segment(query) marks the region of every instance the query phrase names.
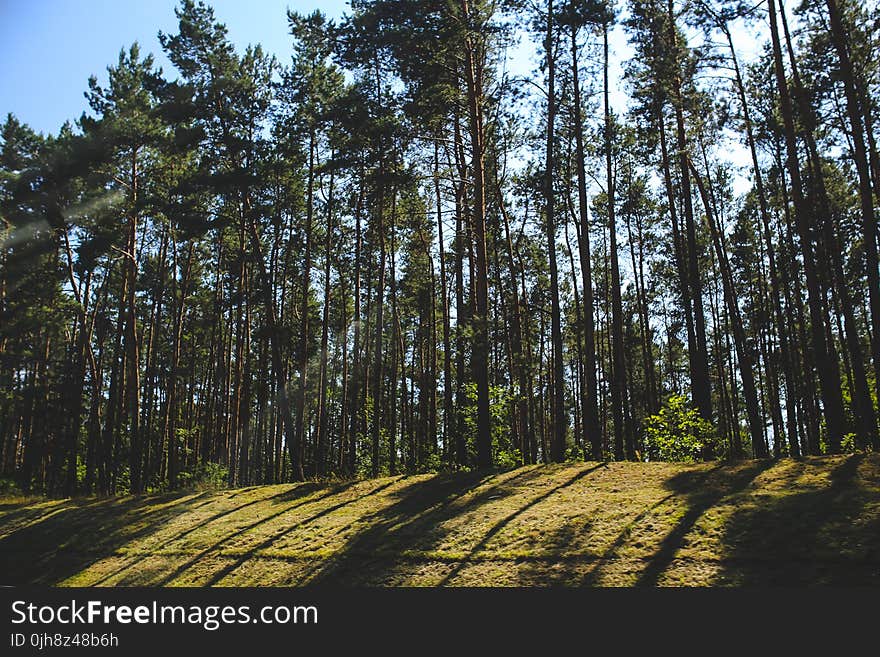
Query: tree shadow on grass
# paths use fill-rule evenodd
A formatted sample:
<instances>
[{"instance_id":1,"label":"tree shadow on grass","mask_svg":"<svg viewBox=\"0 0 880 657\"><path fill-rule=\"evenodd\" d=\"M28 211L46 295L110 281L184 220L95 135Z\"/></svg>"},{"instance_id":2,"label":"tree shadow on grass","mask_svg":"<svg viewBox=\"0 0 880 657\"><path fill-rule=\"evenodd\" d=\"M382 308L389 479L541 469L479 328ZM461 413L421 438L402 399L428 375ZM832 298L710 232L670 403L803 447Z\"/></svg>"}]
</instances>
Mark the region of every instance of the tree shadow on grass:
<instances>
[{"instance_id":1,"label":"tree shadow on grass","mask_svg":"<svg viewBox=\"0 0 880 657\"><path fill-rule=\"evenodd\" d=\"M508 497L523 494L521 489L535 482L546 481L547 468L525 468L511 474L476 472L447 474L414 483L395 492L398 501L367 517L367 527L349 540L332 560L318 564L301 581L306 584L356 586L402 585L410 582L408 568L423 561L439 564L444 572L430 573L429 577L443 584L462 567L462 558L457 555L425 554L441 546L451 529L443 524L450 520L463 519L483 506ZM509 522L560 489L571 484L596 468L589 468L578 472L575 476L557 484L495 524L464 557L465 561L481 548Z\"/></svg>"},{"instance_id":2,"label":"tree shadow on grass","mask_svg":"<svg viewBox=\"0 0 880 657\"><path fill-rule=\"evenodd\" d=\"M325 488L315 483L303 484L269 498L277 504L288 502L285 506L273 513L260 515L258 519L223 536L211 545L192 556L172 571L163 573L157 581L151 581L148 585L161 586L166 585L172 582L209 555L217 552L232 541L288 512L339 494L354 486L357 482L351 481L335 485L329 488ZM118 583L123 585L137 583L124 580ZM240 560L245 561L256 548L249 550L248 555ZM313 496L317 490L322 490L321 494ZM337 505L337 508L345 505L345 503ZM389 483L378 488L385 488ZM133 575L138 578L140 574Z\"/></svg>"},{"instance_id":3,"label":"tree shadow on grass","mask_svg":"<svg viewBox=\"0 0 880 657\"><path fill-rule=\"evenodd\" d=\"M272 503L276 503L293 499L291 494L294 490L298 493L297 497L308 495L317 490L318 486L314 484L304 484L291 490L287 490L267 497L259 497L217 513L207 518L201 522L194 524L183 532L174 535L170 540L178 541L199 530L211 523L243 510L254 505L268 502ZM241 493L233 493L226 499L233 499ZM208 503L217 501L215 500L208 500Z\"/></svg>"},{"instance_id":4,"label":"tree shadow on grass","mask_svg":"<svg viewBox=\"0 0 880 657\"><path fill-rule=\"evenodd\" d=\"M177 493L157 496L100 499L74 499L46 507L45 512L17 517L18 526L0 539L0 584L7 585L42 584L53 585L82 571L129 542L150 534L160 525L189 510L204 493L184 495ZM4 523L9 521L8 516L4 516Z\"/></svg>"},{"instance_id":5,"label":"tree shadow on grass","mask_svg":"<svg viewBox=\"0 0 880 657\"><path fill-rule=\"evenodd\" d=\"M627 544L636 525L661 506L673 500L682 500L687 510L661 541L656 551L648 557L644 566L636 576L635 586L655 586L673 561L685 538L703 514L726 497L742 491L756 478L773 464L770 460L763 460L732 467L728 465L721 464L707 471L683 471L670 478L664 485L671 492L643 511L626 526L603 554L597 560L596 565L585 574L580 583L587 586L601 585L610 565L614 563L623 547Z\"/></svg>"},{"instance_id":6,"label":"tree shadow on grass","mask_svg":"<svg viewBox=\"0 0 880 657\"><path fill-rule=\"evenodd\" d=\"M216 503L219 495L231 500L261 487L249 488L211 495L174 493L137 497L96 499L82 498L33 507L33 503L3 514L4 529L10 528L0 538L0 585L42 584L56 585L116 553L122 548L154 534L181 515L195 511L206 504ZM305 483L275 494L242 501L199 522L183 526L181 530L164 538L165 545L179 541L211 524L255 505L265 503L286 505L280 511L263 517L257 522L222 538L218 543L199 555L209 552L254 526L261 524L307 501L318 501L309 497L325 487L316 483ZM142 563L142 558L135 556L89 585L96 586L104 584ZM144 571L124 578L118 584L139 585L152 584ZM161 584L171 580L193 563L190 559L170 576L165 572L154 573ZM331 487L321 497L337 494L351 484Z\"/></svg>"},{"instance_id":7,"label":"tree shadow on grass","mask_svg":"<svg viewBox=\"0 0 880 657\"><path fill-rule=\"evenodd\" d=\"M62 501L56 500L49 501L40 498L14 503L8 503L0 504L0 538L12 533L36 520L63 508L78 504L85 504L83 500L66 500Z\"/></svg>"},{"instance_id":8,"label":"tree shadow on grass","mask_svg":"<svg viewBox=\"0 0 880 657\"><path fill-rule=\"evenodd\" d=\"M590 555L569 552L562 548L549 554L545 551L526 556L520 556L516 559L517 573L517 586L534 587L569 587L577 585L579 574L584 564L592 561ZM575 545L581 537L589 534L595 528L593 519L582 516L571 519L560 526L545 539L546 545L559 546Z\"/></svg>"},{"instance_id":9,"label":"tree shadow on grass","mask_svg":"<svg viewBox=\"0 0 880 657\"><path fill-rule=\"evenodd\" d=\"M636 585L652 586L657 584L661 576L672 562L686 535L694 526L703 513L720 502L723 498L743 490L759 475L771 466L772 462L768 460L761 460L734 471L727 469L716 472L715 476L707 478L697 486L693 485L692 473L682 473L670 479L668 485L672 490L687 497L688 510L662 542L659 549L638 577Z\"/></svg>"},{"instance_id":10,"label":"tree shadow on grass","mask_svg":"<svg viewBox=\"0 0 880 657\"><path fill-rule=\"evenodd\" d=\"M245 553L213 574L205 585L210 586L218 583L225 577L241 566L257 553L266 549L279 540L290 533L350 504L362 501L366 497L377 494L393 485L398 480L394 479L375 487L359 497L345 500L321 510L282 528L271 534L265 539L251 548ZM350 486L355 482L351 482L335 487L312 502L340 493ZM222 543L265 521L261 520L220 542ZM280 514L274 514L264 520L268 520Z\"/></svg>"},{"instance_id":11,"label":"tree shadow on grass","mask_svg":"<svg viewBox=\"0 0 880 657\"><path fill-rule=\"evenodd\" d=\"M446 533L440 525L446 521L491 500L499 499L516 492L516 486L541 476L535 469L518 471L493 485L501 473L473 472L441 474L426 480L416 481L394 492L397 501L362 519L366 524L366 528L351 538L332 560L316 564L311 571L305 574L301 583L325 585L362 586L382 585L396 572L399 559L420 551L428 550L441 542ZM464 503L461 498L482 488Z\"/></svg>"},{"instance_id":12,"label":"tree shadow on grass","mask_svg":"<svg viewBox=\"0 0 880 657\"><path fill-rule=\"evenodd\" d=\"M466 557L460 561L456 565L441 581L439 585L444 586L450 583L454 577L458 575L477 554L487 546L491 539L515 519L561 490L572 485L589 474L605 467L606 463L600 463L594 466L578 471L575 475L547 490L495 523L483 536L477 544L473 546Z\"/></svg>"},{"instance_id":13,"label":"tree shadow on grass","mask_svg":"<svg viewBox=\"0 0 880 657\"><path fill-rule=\"evenodd\" d=\"M266 503L280 503L310 495L321 487L317 484L311 483L305 483L266 497L258 497L219 512L201 521L193 524L187 529L166 538L165 543L178 542L211 524L254 505ZM116 569L109 572L99 579L91 583L92 586L100 586L119 576L131 568L140 564L140 559L136 557ZM245 491L252 491L261 487L252 487L244 490L234 491L226 495L226 499L233 499L241 495ZM210 498L205 502L195 505L192 510L197 509L206 503L217 502L216 498ZM138 577L143 579L143 573L139 573ZM138 581L129 583L143 583Z\"/></svg>"},{"instance_id":14,"label":"tree shadow on grass","mask_svg":"<svg viewBox=\"0 0 880 657\"><path fill-rule=\"evenodd\" d=\"M718 585L771 586L835 585L880 585L880 492L876 486L866 485L860 471L866 455L858 454L848 457L830 472L827 485L803 492L761 500L759 505L748 506L736 511L725 525L723 569L712 584Z\"/></svg>"}]
</instances>

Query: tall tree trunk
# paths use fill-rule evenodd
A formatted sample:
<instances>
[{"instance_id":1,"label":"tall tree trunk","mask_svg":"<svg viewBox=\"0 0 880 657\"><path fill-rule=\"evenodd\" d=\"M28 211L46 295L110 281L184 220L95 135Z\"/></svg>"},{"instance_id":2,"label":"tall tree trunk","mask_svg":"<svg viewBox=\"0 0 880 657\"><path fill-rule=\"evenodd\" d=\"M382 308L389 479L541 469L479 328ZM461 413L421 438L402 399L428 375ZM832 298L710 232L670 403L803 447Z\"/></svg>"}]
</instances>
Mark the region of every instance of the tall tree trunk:
<instances>
[{"instance_id":1,"label":"tall tree trunk","mask_svg":"<svg viewBox=\"0 0 880 657\"><path fill-rule=\"evenodd\" d=\"M440 266L440 288L443 328L443 350L444 394L443 421L443 446L444 454L448 457L451 447L451 438L450 433L451 425L450 420L453 416L452 347L451 347L449 301L446 289L446 265L445 246L440 187L438 142L434 140L434 187L436 200L438 241Z\"/></svg>"},{"instance_id":2,"label":"tall tree trunk","mask_svg":"<svg viewBox=\"0 0 880 657\"><path fill-rule=\"evenodd\" d=\"M712 421L711 383L709 375L706 342L705 319L703 309L702 286L698 263L698 254L688 162L688 147L684 116L684 102L682 94L681 70L675 70L672 81L673 105L676 119L678 155L685 220L688 281L691 298L696 342L695 361L691 363L691 373L692 395L701 416L708 421ZM677 29L674 12L673 0L668 0L669 41L673 50L677 51Z\"/></svg>"},{"instance_id":3,"label":"tall tree trunk","mask_svg":"<svg viewBox=\"0 0 880 657\"><path fill-rule=\"evenodd\" d=\"M498 186L499 202L504 228L505 249L508 269L511 276L510 304L511 308L511 324L509 328L512 357L511 379L516 378L517 392L516 397L516 414L513 420L517 425L517 432L520 442L517 446L524 464L530 462L529 446L533 440L528 410L529 390L527 374L527 361L523 347L523 329L522 306L517 284L517 265L514 260L513 249L510 231L510 220Z\"/></svg>"},{"instance_id":4,"label":"tall tree trunk","mask_svg":"<svg viewBox=\"0 0 880 657\"><path fill-rule=\"evenodd\" d=\"M594 309L587 194L579 72L578 67L576 30L572 27L572 58L574 105L574 128L576 148L576 160L579 218L580 222L579 239L580 262L583 281L583 304L584 362L585 394L582 404L584 410L583 435L584 445L590 444L590 456L595 461L601 461L603 457L598 405L596 367Z\"/></svg>"},{"instance_id":5,"label":"tall tree trunk","mask_svg":"<svg viewBox=\"0 0 880 657\"><path fill-rule=\"evenodd\" d=\"M389 286L391 309L391 356L389 410L389 474L394 477L397 473L398 428L397 424L398 414L397 395L395 389L399 370L405 372L405 353L403 349L398 310L397 288L396 251L396 194L392 199L390 218L390 273ZM402 373L401 377L402 399L405 400L406 391L405 377Z\"/></svg>"},{"instance_id":6,"label":"tall tree trunk","mask_svg":"<svg viewBox=\"0 0 880 657\"><path fill-rule=\"evenodd\" d=\"M821 288L815 261L808 208L804 200L797 151L793 114L783 62L776 18L775 0L768 0L768 7L775 72L783 120L787 157L787 166L791 183L791 194L794 201L796 224L800 239L807 285L813 353L818 371L828 434L830 452L839 452L845 426L841 393L840 374L836 363L830 356L824 333L825 320L823 316L820 294Z\"/></svg>"},{"instance_id":7,"label":"tall tree trunk","mask_svg":"<svg viewBox=\"0 0 880 657\"><path fill-rule=\"evenodd\" d=\"M763 430L754 375L754 362L747 343L736 295L732 274L724 245L720 226L716 220L707 190L695 167L690 163L695 182L703 202L712 239L721 273L724 298L733 332L734 341L746 405L747 417L755 458L765 458L769 456L766 443L763 438Z\"/></svg>"},{"instance_id":8,"label":"tall tree trunk","mask_svg":"<svg viewBox=\"0 0 880 657\"><path fill-rule=\"evenodd\" d=\"M470 314L474 299L466 300L464 286L464 263L465 247L464 216L466 175L463 148L458 120L455 120L455 153L460 179L456 195L455 264L456 322L456 385L454 463L460 467L467 465L468 459L466 440L466 425L464 415L466 406L465 333L470 324Z\"/></svg>"},{"instance_id":9,"label":"tall tree trunk","mask_svg":"<svg viewBox=\"0 0 880 657\"><path fill-rule=\"evenodd\" d=\"M333 232L334 228L333 221L334 179L331 171L329 183L326 232L325 238L324 271L324 291L320 356L319 391L318 422L318 431L316 455L316 475L321 476L326 475L328 432L327 385L327 371L329 328L329 311L331 299L331 286L330 282Z\"/></svg>"},{"instance_id":10,"label":"tall tree trunk","mask_svg":"<svg viewBox=\"0 0 880 657\"><path fill-rule=\"evenodd\" d=\"M168 467L167 472L169 487L173 489L177 488L179 469L178 440L176 436L178 413L178 398L180 355L183 330L183 322L186 310L186 299L188 294L195 242L191 240L188 247L186 258L182 272L178 303L175 314L172 344L170 373L162 434L164 442L167 446ZM173 255L175 272L178 265L178 248L176 239L173 239Z\"/></svg>"},{"instance_id":11,"label":"tall tree trunk","mask_svg":"<svg viewBox=\"0 0 880 657\"><path fill-rule=\"evenodd\" d=\"M278 402L278 410L284 437L286 438L291 459L291 476L294 481L302 481L304 477L301 456L301 441L294 422L287 387L286 367L281 348L282 332L276 305L274 289L265 261L257 225L251 211L250 195L245 192L243 200L243 217L249 230L251 244L261 286L264 290L265 310L268 328L273 375ZM280 465L280 459L275 462Z\"/></svg>"},{"instance_id":12,"label":"tall tree trunk","mask_svg":"<svg viewBox=\"0 0 880 657\"><path fill-rule=\"evenodd\" d=\"M752 168L759 205L759 213L763 230L762 234L768 255L773 314L776 322L784 372L786 396L787 430L791 455L796 458L800 457L794 408L797 395L795 388L796 384L793 368L793 358L790 352L790 340L783 315L780 294L780 283L771 231L766 192L764 187L763 176L758 159L750 113L740 69L731 33L727 25L723 22L722 27L726 37L734 69L736 87L742 111L752 164Z\"/></svg>"},{"instance_id":13,"label":"tall tree trunk","mask_svg":"<svg viewBox=\"0 0 880 657\"><path fill-rule=\"evenodd\" d=\"M472 368L474 372L477 390L477 468L489 468L492 464L492 455L489 390L488 333L488 282L486 232L486 211L483 104L484 45L478 35L472 32L464 40L465 77L467 89L473 186L473 218L476 279L474 283L475 301L472 321L473 329ZM465 24L470 24L473 19L468 0L459 0Z\"/></svg>"},{"instance_id":14,"label":"tall tree trunk","mask_svg":"<svg viewBox=\"0 0 880 657\"><path fill-rule=\"evenodd\" d=\"M137 244L139 188L138 152L135 147L131 155L130 185L132 206L128 224L126 279L128 283L127 287L125 342L127 372L126 376L128 411L130 422L129 430L130 452L130 478L131 492L135 494L143 493L144 487L142 476L142 447L139 423L139 411L140 393L136 298L137 274L137 265L136 256Z\"/></svg>"},{"instance_id":15,"label":"tall tree trunk","mask_svg":"<svg viewBox=\"0 0 880 657\"><path fill-rule=\"evenodd\" d=\"M373 477L378 477L380 472L380 447L383 410L383 336L384 330L383 319L386 258L384 216L384 194L380 188L375 224L376 238L379 250L379 265L376 285L375 302L376 321L374 331L375 335L373 398L371 442L371 473ZM380 177L384 177L384 172L380 163Z\"/></svg>"},{"instance_id":16,"label":"tall tree trunk","mask_svg":"<svg viewBox=\"0 0 880 657\"><path fill-rule=\"evenodd\" d=\"M665 124L662 111L658 106L657 113L661 151L661 162L670 216L672 235L682 306L686 329L690 380L692 385L692 397L696 404L696 394L693 390L694 383L698 377L697 370L697 363L699 359L693 316L688 270L685 263L684 246L680 234L676 206L676 202L671 173L671 164L667 146Z\"/></svg>"},{"instance_id":17,"label":"tall tree trunk","mask_svg":"<svg viewBox=\"0 0 880 657\"><path fill-rule=\"evenodd\" d=\"M144 404L141 413L144 441L143 469L145 478L149 479L158 473L161 460L161 436L153 428L153 418L156 402L157 379L155 362L156 334L161 326L165 292L165 279L167 267L167 256L170 231L167 226L163 226L159 254L158 280L152 292L153 299L149 322L149 330L146 348L143 393Z\"/></svg>"},{"instance_id":18,"label":"tall tree trunk","mask_svg":"<svg viewBox=\"0 0 880 657\"><path fill-rule=\"evenodd\" d=\"M552 461L561 462L565 459L565 442L567 423L565 411L563 349L562 340L556 243L555 200L553 181L554 177L555 119L556 111L555 88L555 67L553 29L553 1L548 0L545 47L548 82L548 98L544 190L545 212L545 226L548 250L550 281L551 313L551 340L553 347L552 378L553 382L552 427L552 435L550 443L550 457Z\"/></svg>"},{"instance_id":19,"label":"tall tree trunk","mask_svg":"<svg viewBox=\"0 0 880 657\"><path fill-rule=\"evenodd\" d=\"M249 475L250 469L249 459L250 451L250 434L252 422L251 387L252 376L251 333L252 320L251 313L251 301L252 297L251 284L251 269L245 268L243 280L244 302L243 332L242 341L242 360L240 381L238 393L237 420L237 443L234 485L245 486L250 483Z\"/></svg>"},{"instance_id":20,"label":"tall tree trunk","mask_svg":"<svg viewBox=\"0 0 880 657\"><path fill-rule=\"evenodd\" d=\"M361 382L365 377L361 363L361 258L362 242L361 215L363 207L364 187L363 171L361 178L355 210L355 246L354 309L353 322L354 326L353 341L353 360L351 382L351 392L349 398L350 407L349 442L346 472L349 476L354 476L357 468L357 444L358 436L361 431L361 419L363 411L360 402L360 388Z\"/></svg>"},{"instance_id":21,"label":"tall tree trunk","mask_svg":"<svg viewBox=\"0 0 880 657\"><path fill-rule=\"evenodd\" d=\"M574 382L572 394L572 398L574 421L574 448L578 448L579 438L582 434L581 427L581 416L578 401L578 395L574 391L579 389L581 399L585 396L583 383L580 373L580 366L583 361L583 349L582 335L580 330L575 329L575 353L571 359ZM574 321L577 325L581 325L581 305L573 251L569 235L567 222L564 231L565 239L570 265L570 271L575 312ZM568 191L565 198L570 199Z\"/></svg>"},{"instance_id":22,"label":"tall tree trunk","mask_svg":"<svg viewBox=\"0 0 880 657\"><path fill-rule=\"evenodd\" d=\"M299 388L297 398L297 412L296 439L289 447L294 480L302 480L303 452L306 434L307 417L306 400L308 381L309 308L311 265L311 243L314 209L315 160L316 138L314 128L309 135L305 238L300 313L299 358Z\"/></svg>"},{"instance_id":23,"label":"tall tree trunk","mask_svg":"<svg viewBox=\"0 0 880 657\"><path fill-rule=\"evenodd\" d=\"M838 57L840 75L843 82L854 149L854 156L857 173L862 223L862 234L865 259L871 323L871 351L874 369L875 392L880 398L880 273L878 267L877 225L871 188L871 178L853 66L847 46L849 41L837 0L826 0L830 19L832 39ZM865 424L870 423L870 433L867 437L875 450L880 448L880 439L869 396L866 400L872 416L865 419Z\"/></svg>"},{"instance_id":24,"label":"tall tree trunk","mask_svg":"<svg viewBox=\"0 0 880 657\"><path fill-rule=\"evenodd\" d=\"M612 409L614 428L614 455L616 460L635 459L633 439L629 418L624 345L620 272L616 230L615 199L615 184L612 157L612 118L610 104L609 73L608 22L603 25L603 54L604 144L606 175L607 213L609 236L609 254L610 262L612 310L611 315L611 329L613 372L612 399Z\"/></svg>"},{"instance_id":25,"label":"tall tree trunk","mask_svg":"<svg viewBox=\"0 0 880 657\"><path fill-rule=\"evenodd\" d=\"M339 294L342 317L341 330L337 339L337 354L341 349L341 384L340 388L341 396L338 422L339 440L339 450L336 465L337 471L343 475L348 474L347 460L350 447L349 424L349 416L350 380L351 376L348 353L348 345L349 321L347 311L348 303L346 286L347 282L345 276L339 275ZM340 265L340 275L342 270Z\"/></svg>"},{"instance_id":26,"label":"tall tree trunk","mask_svg":"<svg viewBox=\"0 0 880 657\"><path fill-rule=\"evenodd\" d=\"M818 213L815 217L821 228L821 238L817 238L817 256L830 265L826 278L830 278L828 285L832 294L839 296L842 312L834 312L838 324L842 313L846 329L840 333L845 350L843 356L846 363L852 398L852 406L856 420L858 441L863 446L868 442L873 444L878 441L876 420L867 381L860 339L854 317L853 308L843 270L842 253L825 184L823 164L819 154L814 134L816 118L800 76L786 17L784 6L779 5L787 52L792 70L792 79L799 110L804 122L803 132L808 154L808 170L812 172L812 192L817 200L809 205ZM829 324L828 331L829 358L836 360L835 348ZM824 241L824 252L820 249ZM870 184L868 194L870 202Z\"/></svg>"},{"instance_id":27,"label":"tall tree trunk","mask_svg":"<svg viewBox=\"0 0 880 657\"><path fill-rule=\"evenodd\" d=\"M636 216L636 224L639 247L637 257L630 213L626 213L626 220L627 233L636 294L640 331L640 339L642 362L645 379L645 406L647 415L656 413L659 409L653 354L649 314L645 288L642 220L641 216Z\"/></svg>"}]
</instances>

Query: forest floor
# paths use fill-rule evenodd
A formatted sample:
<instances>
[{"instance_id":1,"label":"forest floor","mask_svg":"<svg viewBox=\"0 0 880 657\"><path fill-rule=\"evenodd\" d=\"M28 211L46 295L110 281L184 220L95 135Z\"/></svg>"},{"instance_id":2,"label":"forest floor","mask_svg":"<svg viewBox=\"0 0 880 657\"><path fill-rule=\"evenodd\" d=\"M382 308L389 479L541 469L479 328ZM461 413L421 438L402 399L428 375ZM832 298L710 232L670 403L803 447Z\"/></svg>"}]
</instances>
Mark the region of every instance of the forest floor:
<instances>
[{"instance_id":1,"label":"forest floor","mask_svg":"<svg viewBox=\"0 0 880 657\"><path fill-rule=\"evenodd\" d=\"M230 490L108 499L0 500L0 585L26 584L159 586L164 585L290 586L312 584L379 586L768 585L880 585L880 454L726 464L614 463L524 467L504 472L401 476L331 485L312 483L259 486Z\"/></svg>"}]
</instances>

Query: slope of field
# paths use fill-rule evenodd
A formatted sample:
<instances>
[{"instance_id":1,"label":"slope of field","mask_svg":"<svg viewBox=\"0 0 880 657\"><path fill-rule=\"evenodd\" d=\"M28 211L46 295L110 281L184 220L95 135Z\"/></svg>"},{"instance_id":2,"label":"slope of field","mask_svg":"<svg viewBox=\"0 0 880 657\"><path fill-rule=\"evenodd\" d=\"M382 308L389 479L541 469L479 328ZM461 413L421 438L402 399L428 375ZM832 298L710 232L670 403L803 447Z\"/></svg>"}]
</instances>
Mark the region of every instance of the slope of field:
<instances>
[{"instance_id":1,"label":"slope of field","mask_svg":"<svg viewBox=\"0 0 880 657\"><path fill-rule=\"evenodd\" d=\"M748 461L732 465L705 464L621 463L526 467L504 472L406 476L328 485L309 483L135 498L0 503L0 584L105 585L258 585L287 586L308 584L462 586L633 585L782 585L835 584L880 585L880 454L768 462Z\"/></svg>"}]
</instances>

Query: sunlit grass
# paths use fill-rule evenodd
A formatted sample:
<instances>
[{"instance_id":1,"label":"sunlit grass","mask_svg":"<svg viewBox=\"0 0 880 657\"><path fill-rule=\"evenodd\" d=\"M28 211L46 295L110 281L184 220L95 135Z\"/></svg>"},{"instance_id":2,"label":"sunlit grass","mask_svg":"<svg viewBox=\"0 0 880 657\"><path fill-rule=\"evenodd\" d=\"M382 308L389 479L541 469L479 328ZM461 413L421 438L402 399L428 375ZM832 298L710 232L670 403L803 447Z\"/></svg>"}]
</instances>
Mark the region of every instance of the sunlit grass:
<instances>
[{"instance_id":1,"label":"sunlit grass","mask_svg":"<svg viewBox=\"0 0 880 657\"><path fill-rule=\"evenodd\" d=\"M50 501L0 500L0 584L226 586L330 584L412 586L687 585L855 583L880 585L880 455L695 465L621 463L526 467L503 472L408 476L324 485L305 483L138 498Z\"/></svg>"}]
</instances>

